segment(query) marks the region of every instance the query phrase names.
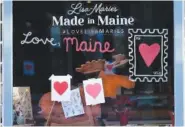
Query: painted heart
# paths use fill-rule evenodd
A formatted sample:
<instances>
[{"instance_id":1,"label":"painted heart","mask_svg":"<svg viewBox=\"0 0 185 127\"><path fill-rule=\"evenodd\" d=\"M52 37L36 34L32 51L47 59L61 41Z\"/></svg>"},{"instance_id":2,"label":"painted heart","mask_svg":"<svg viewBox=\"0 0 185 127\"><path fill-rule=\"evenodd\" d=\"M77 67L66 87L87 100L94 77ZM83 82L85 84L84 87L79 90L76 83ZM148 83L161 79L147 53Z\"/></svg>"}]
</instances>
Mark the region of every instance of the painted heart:
<instances>
[{"instance_id":1,"label":"painted heart","mask_svg":"<svg viewBox=\"0 0 185 127\"><path fill-rule=\"evenodd\" d=\"M101 85L98 83L94 83L96 84L88 84L86 87L86 92L95 99L96 99L96 97L100 94L101 90Z\"/></svg>"},{"instance_id":2,"label":"painted heart","mask_svg":"<svg viewBox=\"0 0 185 127\"><path fill-rule=\"evenodd\" d=\"M113 66L113 64L108 64L107 67L108 70L112 70Z\"/></svg>"},{"instance_id":3,"label":"painted heart","mask_svg":"<svg viewBox=\"0 0 185 127\"><path fill-rule=\"evenodd\" d=\"M151 66L151 65L159 53L160 51L160 45L156 43L153 44L149 46L147 44L143 43L139 45L139 51L143 59L147 66L147 67Z\"/></svg>"},{"instance_id":4,"label":"painted heart","mask_svg":"<svg viewBox=\"0 0 185 127\"><path fill-rule=\"evenodd\" d=\"M62 95L67 89L68 87L68 83L66 82L60 82L62 83L58 82L54 82L54 88L58 94Z\"/></svg>"},{"instance_id":5,"label":"painted heart","mask_svg":"<svg viewBox=\"0 0 185 127\"><path fill-rule=\"evenodd\" d=\"M29 65L25 65L25 69L27 70L31 70L33 67L34 66L27 64Z\"/></svg>"}]
</instances>

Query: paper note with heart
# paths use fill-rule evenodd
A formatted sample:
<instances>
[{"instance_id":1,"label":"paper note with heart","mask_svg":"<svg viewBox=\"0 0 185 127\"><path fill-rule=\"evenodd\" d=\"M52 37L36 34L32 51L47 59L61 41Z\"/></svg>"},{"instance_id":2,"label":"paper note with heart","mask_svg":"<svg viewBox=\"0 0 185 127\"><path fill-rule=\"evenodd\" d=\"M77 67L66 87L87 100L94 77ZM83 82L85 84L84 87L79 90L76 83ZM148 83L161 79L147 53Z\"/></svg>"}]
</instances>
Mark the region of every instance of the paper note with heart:
<instances>
[{"instance_id":1,"label":"paper note with heart","mask_svg":"<svg viewBox=\"0 0 185 127\"><path fill-rule=\"evenodd\" d=\"M71 96L70 101L64 101L66 102L62 101L61 104L62 102L62 107L64 112L65 118L68 118L84 114L85 113L84 110L80 94L80 91L78 87L77 89L71 90Z\"/></svg>"},{"instance_id":2,"label":"paper note with heart","mask_svg":"<svg viewBox=\"0 0 185 127\"><path fill-rule=\"evenodd\" d=\"M35 73L34 66L34 62L32 61L25 60L23 64L23 72L25 76L33 76Z\"/></svg>"},{"instance_id":3,"label":"paper note with heart","mask_svg":"<svg viewBox=\"0 0 185 127\"><path fill-rule=\"evenodd\" d=\"M48 79L51 80L51 100L54 101L60 101L58 102L65 101L70 101L71 89L71 78L73 78L69 75L63 76L57 76L53 75Z\"/></svg>"},{"instance_id":4,"label":"paper note with heart","mask_svg":"<svg viewBox=\"0 0 185 127\"><path fill-rule=\"evenodd\" d=\"M167 61L168 55L168 30L166 29L129 29L128 32L130 36L129 37L129 62L130 66L129 71L129 76L130 80L138 81L143 82L167 82L168 80L168 69L167 71L168 63L168 59Z\"/></svg>"},{"instance_id":5,"label":"paper note with heart","mask_svg":"<svg viewBox=\"0 0 185 127\"><path fill-rule=\"evenodd\" d=\"M92 79L86 80L83 81L84 94L85 94L86 105L94 105L102 103L105 103L104 91L103 86L102 79L100 78L96 79Z\"/></svg>"},{"instance_id":6,"label":"paper note with heart","mask_svg":"<svg viewBox=\"0 0 185 127\"><path fill-rule=\"evenodd\" d=\"M105 67L105 71L103 71L107 74L114 74L114 70L115 72L114 68L114 64L111 62L106 62L104 66L105 66L104 69Z\"/></svg>"}]
</instances>

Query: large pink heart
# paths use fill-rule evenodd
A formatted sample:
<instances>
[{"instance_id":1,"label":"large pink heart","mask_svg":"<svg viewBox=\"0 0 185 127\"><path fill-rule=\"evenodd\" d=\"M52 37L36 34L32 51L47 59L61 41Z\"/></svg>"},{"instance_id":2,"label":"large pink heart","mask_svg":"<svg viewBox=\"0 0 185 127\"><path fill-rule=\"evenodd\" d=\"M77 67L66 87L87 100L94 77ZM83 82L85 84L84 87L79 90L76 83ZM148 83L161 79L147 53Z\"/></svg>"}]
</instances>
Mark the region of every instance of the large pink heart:
<instances>
[{"instance_id":1,"label":"large pink heart","mask_svg":"<svg viewBox=\"0 0 185 127\"><path fill-rule=\"evenodd\" d=\"M58 82L54 82L54 88L58 94L62 95L67 89L68 87L68 83L66 82L60 82L62 83Z\"/></svg>"},{"instance_id":2,"label":"large pink heart","mask_svg":"<svg viewBox=\"0 0 185 127\"><path fill-rule=\"evenodd\" d=\"M151 65L159 53L160 51L160 45L156 43L153 44L149 46L146 44L145 43L141 43L139 46L139 51L147 66L148 67Z\"/></svg>"},{"instance_id":3,"label":"large pink heart","mask_svg":"<svg viewBox=\"0 0 185 127\"><path fill-rule=\"evenodd\" d=\"M96 97L100 94L101 90L101 85L98 83L94 83L96 84L88 84L86 87L86 92L95 99L96 99Z\"/></svg>"}]
</instances>

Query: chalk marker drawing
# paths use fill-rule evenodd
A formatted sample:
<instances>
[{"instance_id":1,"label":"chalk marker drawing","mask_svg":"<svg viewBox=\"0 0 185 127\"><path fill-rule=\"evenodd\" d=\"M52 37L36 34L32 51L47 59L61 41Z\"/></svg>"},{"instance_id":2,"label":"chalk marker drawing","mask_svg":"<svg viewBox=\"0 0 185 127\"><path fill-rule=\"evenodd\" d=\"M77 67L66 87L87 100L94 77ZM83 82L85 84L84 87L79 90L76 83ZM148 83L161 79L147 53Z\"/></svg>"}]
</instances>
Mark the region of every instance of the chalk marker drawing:
<instances>
[{"instance_id":1,"label":"chalk marker drawing","mask_svg":"<svg viewBox=\"0 0 185 127\"><path fill-rule=\"evenodd\" d=\"M129 37L128 36L129 45L128 43L129 53L129 66L130 64L129 73L129 79L133 81L138 81L143 82L147 81L148 82L167 82L168 80L168 71L167 69L168 65L167 61L168 55L167 49L168 51L168 29L161 29L163 30L155 29L128 29Z\"/></svg>"}]
</instances>

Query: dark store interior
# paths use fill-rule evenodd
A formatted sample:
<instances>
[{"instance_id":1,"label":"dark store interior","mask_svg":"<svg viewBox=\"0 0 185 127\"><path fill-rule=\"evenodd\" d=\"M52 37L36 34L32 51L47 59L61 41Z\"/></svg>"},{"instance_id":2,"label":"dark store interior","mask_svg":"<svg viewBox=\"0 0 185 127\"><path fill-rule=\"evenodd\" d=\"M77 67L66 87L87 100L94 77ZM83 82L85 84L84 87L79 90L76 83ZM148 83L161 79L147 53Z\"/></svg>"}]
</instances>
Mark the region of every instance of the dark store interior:
<instances>
[{"instance_id":1,"label":"dark store interior","mask_svg":"<svg viewBox=\"0 0 185 127\"><path fill-rule=\"evenodd\" d=\"M32 35L41 38L48 38L52 36L50 31L51 25L51 15L59 16L63 15L68 16L66 13L70 6L74 2L70 1L54 2L25 2L17 1L13 3L13 86L28 86L31 88L32 102L37 105L39 100L44 93L49 92L51 87L50 83L49 78L52 74L59 75L64 75L69 74L73 76L72 83L73 86L76 86L84 80L88 78L87 77L75 71L75 69L88 60L96 60L100 58L108 60L111 60L112 53L103 53L97 52L93 54L75 51L75 46L69 52L65 52L65 47L61 40L61 48L54 48L49 45L37 44L21 45L20 42L24 39L23 34L30 31L34 34ZM107 4L112 5L116 4L121 11L117 14L126 17L134 16L135 22L133 28L168 28L168 41L169 48L168 53L170 57L168 57L169 68L170 76L168 83L157 84L153 84L152 87L156 93L160 93L167 94L165 90L170 86L172 90L170 94L173 94L173 74L174 72L173 67L174 53L173 49L174 45L173 14L173 1L165 2L149 2L145 1L141 2L125 2L127 1L121 2L117 1L115 2L104 2ZM30 60L34 61L35 67L35 76L25 76L23 73L23 60ZM123 42L125 42L120 45L125 48L122 51L121 47L115 47L116 50L121 52L128 56L128 48L127 32L122 38ZM137 91L147 89L148 85L147 83L136 83L135 92L137 95ZM112 35L106 34L108 35L104 35L104 41L109 41L114 48L116 42L114 40ZM119 74L128 75L129 64L124 69L120 69L118 72ZM78 35L76 36L79 40L83 40L83 36ZM128 26L119 26L127 31ZM89 6L87 2L83 2L84 5ZM100 2L93 2L90 4L98 3L102 3ZM85 25L84 28L89 27L88 25ZM92 16L96 17L96 13ZM85 15L81 15L81 17L85 17ZM110 16L114 15L109 14Z\"/></svg>"}]
</instances>

